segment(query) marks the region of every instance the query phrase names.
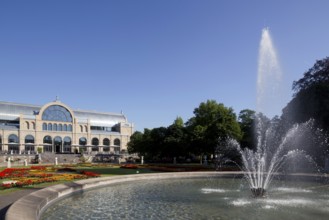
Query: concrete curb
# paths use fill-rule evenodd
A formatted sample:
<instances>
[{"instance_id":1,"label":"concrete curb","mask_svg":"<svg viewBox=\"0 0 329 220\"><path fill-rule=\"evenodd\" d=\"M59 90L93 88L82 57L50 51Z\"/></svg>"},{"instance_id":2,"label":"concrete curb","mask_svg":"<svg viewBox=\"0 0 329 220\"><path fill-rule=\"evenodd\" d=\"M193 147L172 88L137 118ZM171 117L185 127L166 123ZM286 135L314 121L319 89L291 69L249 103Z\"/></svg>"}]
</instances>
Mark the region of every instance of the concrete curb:
<instances>
[{"instance_id":1,"label":"concrete curb","mask_svg":"<svg viewBox=\"0 0 329 220\"><path fill-rule=\"evenodd\" d=\"M124 182L134 181L139 180L152 180L156 179L177 178L186 178L209 177L239 176L243 174L243 172L176 172L174 173L160 173L128 175L108 177L87 179L83 180L76 181L68 183L56 185L42 189L25 196L13 203L7 212L5 218L7 220L15 220L19 219L30 220L38 220L45 209L51 204L70 194L95 188L100 187L106 186L117 183Z\"/></svg>"}]
</instances>

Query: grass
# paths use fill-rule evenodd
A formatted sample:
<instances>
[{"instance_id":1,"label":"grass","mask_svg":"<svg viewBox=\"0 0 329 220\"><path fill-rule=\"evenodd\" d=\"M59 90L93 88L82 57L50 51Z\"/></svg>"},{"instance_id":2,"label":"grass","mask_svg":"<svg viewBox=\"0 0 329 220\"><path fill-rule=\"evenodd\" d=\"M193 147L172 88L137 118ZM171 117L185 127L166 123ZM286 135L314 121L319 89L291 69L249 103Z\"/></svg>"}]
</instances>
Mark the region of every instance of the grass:
<instances>
[{"instance_id":1,"label":"grass","mask_svg":"<svg viewBox=\"0 0 329 220\"><path fill-rule=\"evenodd\" d=\"M149 173L170 172L175 171L175 167L182 171L186 170L190 171L189 168L194 168L197 172L198 168L205 168L201 165L197 164L179 164L175 165L167 164L145 165L138 165L136 169L119 168L119 165L107 164L92 164L88 163L88 164L64 165L56 167L69 167L75 170L80 171L88 171L99 174L103 177L109 176L120 175L138 174ZM33 185L28 186L24 186L24 188L17 188L17 187L6 189L0 190L0 195L6 194L27 188L43 188L54 185L74 181L76 180L60 180L55 182L50 182ZM0 184L2 182L11 179L0 179ZM25 166L16 167L13 168L30 168ZM4 170L7 167L0 167L0 171ZM37 164L32 166L38 166ZM165 169L158 169L163 168ZM47 171L44 172L47 173ZM184 168L186 169L181 169Z\"/></svg>"}]
</instances>

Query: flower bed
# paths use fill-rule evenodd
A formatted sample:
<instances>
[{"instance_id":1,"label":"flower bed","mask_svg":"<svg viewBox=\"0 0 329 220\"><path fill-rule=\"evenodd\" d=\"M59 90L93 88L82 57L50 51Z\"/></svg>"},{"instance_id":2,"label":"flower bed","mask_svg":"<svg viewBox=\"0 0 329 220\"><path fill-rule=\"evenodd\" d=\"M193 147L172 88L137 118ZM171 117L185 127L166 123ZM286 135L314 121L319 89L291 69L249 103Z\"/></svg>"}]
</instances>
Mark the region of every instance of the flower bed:
<instances>
[{"instance_id":1,"label":"flower bed","mask_svg":"<svg viewBox=\"0 0 329 220\"><path fill-rule=\"evenodd\" d=\"M123 164L125 165L121 165L120 168L131 169L136 169L139 167L137 165L133 164Z\"/></svg>"},{"instance_id":2,"label":"flower bed","mask_svg":"<svg viewBox=\"0 0 329 220\"><path fill-rule=\"evenodd\" d=\"M0 179L7 179L0 184L0 189L6 189L14 187L22 187L34 185L44 183L62 181L70 181L79 179L83 179L97 177L101 175L96 173L88 171L78 171L74 169L66 167L64 168L58 168L47 166L33 166L29 168L7 168L0 172Z\"/></svg>"}]
</instances>

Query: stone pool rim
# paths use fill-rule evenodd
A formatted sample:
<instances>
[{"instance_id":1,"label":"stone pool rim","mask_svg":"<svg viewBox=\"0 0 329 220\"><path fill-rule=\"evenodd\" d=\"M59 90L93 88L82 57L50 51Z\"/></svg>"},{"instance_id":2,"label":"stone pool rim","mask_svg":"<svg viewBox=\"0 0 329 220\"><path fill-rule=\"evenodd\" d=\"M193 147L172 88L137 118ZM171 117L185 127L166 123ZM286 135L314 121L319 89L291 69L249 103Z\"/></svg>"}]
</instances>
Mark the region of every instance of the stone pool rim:
<instances>
[{"instance_id":1,"label":"stone pool rim","mask_svg":"<svg viewBox=\"0 0 329 220\"><path fill-rule=\"evenodd\" d=\"M39 220L43 212L52 204L62 199L75 193L94 189L124 182L129 182L141 180L149 180L166 179L173 178L171 179L183 178L222 177L239 178L243 176L244 172L239 171L237 172L220 172L211 171L207 172L181 172L159 173L138 174L122 175L87 179L75 181L67 183L50 186L32 193L21 198L11 205L5 216L5 220L14 220L18 219L31 220ZM310 174L298 174L298 176L311 177L311 178L318 177L323 177L327 179L328 175Z\"/></svg>"}]
</instances>

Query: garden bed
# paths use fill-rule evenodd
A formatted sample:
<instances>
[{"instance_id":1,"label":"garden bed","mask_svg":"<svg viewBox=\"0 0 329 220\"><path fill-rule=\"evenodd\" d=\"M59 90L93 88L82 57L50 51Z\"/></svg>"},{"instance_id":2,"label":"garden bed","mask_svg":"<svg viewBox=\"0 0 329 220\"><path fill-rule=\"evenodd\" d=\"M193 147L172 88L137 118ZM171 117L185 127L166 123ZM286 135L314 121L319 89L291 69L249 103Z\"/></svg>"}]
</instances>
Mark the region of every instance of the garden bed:
<instances>
[{"instance_id":1,"label":"garden bed","mask_svg":"<svg viewBox=\"0 0 329 220\"><path fill-rule=\"evenodd\" d=\"M44 166L32 166L29 168L6 168L0 172L0 190L8 189L15 187L24 187L31 186L44 183L56 182L71 181L80 179L84 179L96 177L100 177L100 174L94 172L81 170L76 170L72 168L66 167Z\"/></svg>"}]
</instances>

